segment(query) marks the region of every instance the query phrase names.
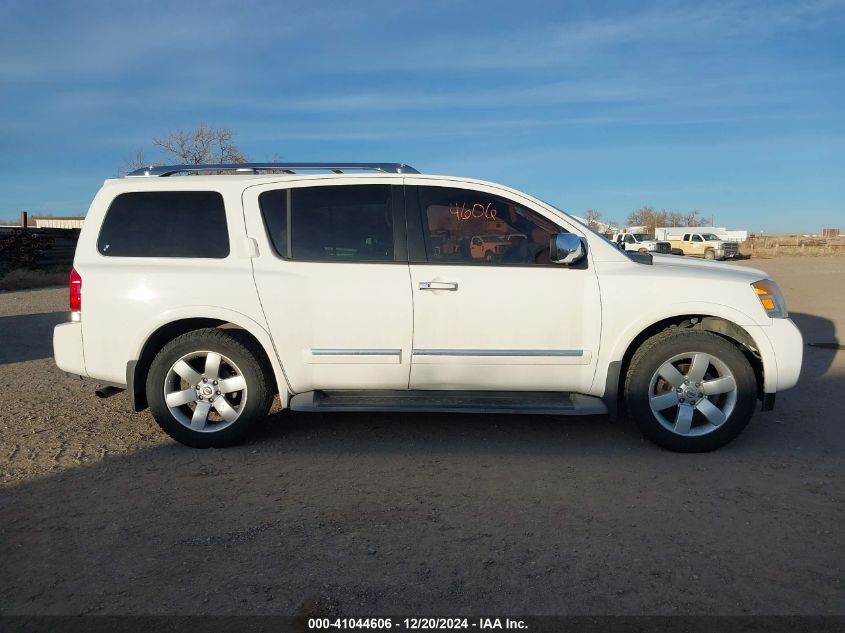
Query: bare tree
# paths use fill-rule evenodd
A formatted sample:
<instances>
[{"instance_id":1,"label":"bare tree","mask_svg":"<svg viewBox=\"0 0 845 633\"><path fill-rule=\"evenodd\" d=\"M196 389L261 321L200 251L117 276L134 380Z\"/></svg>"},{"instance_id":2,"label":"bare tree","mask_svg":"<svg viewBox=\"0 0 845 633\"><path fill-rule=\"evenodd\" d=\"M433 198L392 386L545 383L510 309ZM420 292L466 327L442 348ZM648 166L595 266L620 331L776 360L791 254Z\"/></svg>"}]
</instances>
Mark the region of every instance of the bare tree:
<instances>
[{"instance_id":1,"label":"bare tree","mask_svg":"<svg viewBox=\"0 0 845 633\"><path fill-rule=\"evenodd\" d=\"M134 154L124 162L118 173L119 176L150 165L173 163L184 164L229 163L245 163L248 159L234 141L234 132L227 127L215 128L200 122L194 129L172 131L161 137L154 137L151 142L165 154L158 153L158 157L151 159L141 147L136 148Z\"/></svg>"},{"instance_id":2,"label":"bare tree","mask_svg":"<svg viewBox=\"0 0 845 633\"><path fill-rule=\"evenodd\" d=\"M125 174L138 169L149 166L151 164L145 157L142 148L138 147L135 151L134 155L124 161L123 165L119 171L119 175Z\"/></svg>"},{"instance_id":3,"label":"bare tree","mask_svg":"<svg viewBox=\"0 0 845 633\"><path fill-rule=\"evenodd\" d=\"M606 225L604 233L609 238L613 236L613 234L621 228L621 224L614 219L607 219L603 221Z\"/></svg>"},{"instance_id":4,"label":"bare tree","mask_svg":"<svg viewBox=\"0 0 845 633\"><path fill-rule=\"evenodd\" d=\"M685 219L687 226L706 226L710 224L710 218L704 218L699 210L695 209L686 214Z\"/></svg>"},{"instance_id":5,"label":"bare tree","mask_svg":"<svg viewBox=\"0 0 845 633\"><path fill-rule=\"evenodd\" d=\"M590 209L585 212L584 217L588 225L593 228L597 228L602 215L600 211L594 209Z\"/></svg>"},{"instance_id":6,"label":"bare tree","mask_svg":"<svg viewBox=\"0 0 845 633\"><path fill-rule=\"evenodd\" d=\"M675 211L670 211L672 212L668 212L667 217L663 226L688 226L687 220L685 216L679 212Z\"/></svg>"},{"instance_id":7,"label":"bare tree","mask_svg":"<svg viewBox=\"0 0 845 633\"><path fill-rule=\"evenodd\" d=\"M628 222L630 226L645 226L650 233L654 234L655 228L659 226L706 226L707 220L703 218L698 210L694 210L687 213L683 213L676 211L669 211L664 209L658 210L653 207L645 206L637 210L630 213L628 217Z\"/></svg>"},{"instance_id":8,"label":"bare tree","mask_svg":"<svg viewBox=\"0 0 845 633\"><path fill-rule=\"evenodd\" d=\"M168 158L183 164L229 163L242 163L247 162L247 157L234 142L234 132L229 128L223 127L215 128L200 122L194 130L178 130L169 132L166 136L153 138L153 143L164 151Z\"/></svg>"},{"instance_id":9,"label":"bare tree","mask_svg":"<svg viewBox=\"0 0 845 633\"><path fill-rule=\"evenodd\" d=\"M648 206L644 206L637 210L630 213L628 217L628 226L642 226L647 227L647 230L653 234L655 227L663 224L666 220L666 211L659 211L652 207Z\"/></svg>"}]
</instances>

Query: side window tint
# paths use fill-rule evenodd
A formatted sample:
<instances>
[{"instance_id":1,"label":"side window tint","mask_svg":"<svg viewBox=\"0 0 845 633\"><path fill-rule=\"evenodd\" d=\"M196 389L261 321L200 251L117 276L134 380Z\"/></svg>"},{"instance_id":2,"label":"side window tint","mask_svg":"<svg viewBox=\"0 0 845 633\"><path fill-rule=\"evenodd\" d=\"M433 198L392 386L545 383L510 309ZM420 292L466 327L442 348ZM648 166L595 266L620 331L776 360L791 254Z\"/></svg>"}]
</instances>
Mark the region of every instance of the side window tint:
<instances>
[{"instance_id":1,"label":"side window tint","mask_svg":"<svg viewBox=\"0 0 845 633\"><path fill-rule=\"evenodd\" d=\"M226 258L229 253L229 241L224 202L220 193L209 191L136 192L120 194L112 202L107 212L98 237L97 248L101 255L119 257Z\"/></svg>"},{"instance_id":2,"label":"side window tint","mask_svg":"<svg viewBox=\"0 0 845 633\"><path fill-rule=\"evenodd\" d=\"M701 242L703 241L700 235L694 234L692 237L692 241L695 242Z\"/></svg>"},{"instance_id":3,"label":"side window tint","mask_svg":"<svg viewBox=\"0 0 845 633\"><path fill-rule=\"evenodd\" d=\"M325 261L392 261L394 254L391 198L389 185L340 185L334 186L294 188L290 190L289 214L290 250L289 256L293 259ZM286 253L285 249L276 248L281 253Z\"/></svg>"},{"instance_id":4,"label":"side window tint","mask_svg":"<svg viewBox=\"0 0 845 633\"><path fill-rule=\"evenodd\" d=\"M423 186L418 188L427 242L428 260L433 262L454 263L521 264L550 264L549 247L550 235L563 231L548 219L511 201L492 195L467 189Z\"/></svg>"}]
</instances>

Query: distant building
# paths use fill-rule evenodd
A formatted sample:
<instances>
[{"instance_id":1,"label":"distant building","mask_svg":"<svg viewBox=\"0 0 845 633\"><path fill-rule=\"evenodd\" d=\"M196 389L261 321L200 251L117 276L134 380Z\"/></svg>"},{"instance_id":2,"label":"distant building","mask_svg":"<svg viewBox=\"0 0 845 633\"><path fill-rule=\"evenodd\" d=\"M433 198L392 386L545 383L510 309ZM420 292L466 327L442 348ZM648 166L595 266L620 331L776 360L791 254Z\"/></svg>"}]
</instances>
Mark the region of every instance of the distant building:
<instances>
[{"instance_id":1,"label":"distant building","mask_svg":"<svg viewBox=\"0 0 845 633\"><path fill-rule=\"evenodd\" d=\"M737 242L745 242L748 238L748 230L737 230L719 229L719 232L716 234L727 240Z\"/></svg>"},{"instance_id":2,"label":"distant building","mask_svg":"<svg viewBox=\"0 0 845 633\"><path fill-rule=\"evenodd\" d=\"M84 220L83 216L74 216L60 217L56 216L48 217L43 217L33 216L28 219L27 226L39 228L50 228L77 229L81 228Z\"/></svg>"},{"instance_id":3,"label":"distant building","mask_svg":"<svg viewBox=\"0 0 845 633\"><path fill-rule=\"evenodd\" d=\"M10 224L6 227L50 228L71 229L81 229L84 220L84 216L32 216L26 211L21 211L17 224Z\"/></svg>"},{"instance_id":4,"label":"distant building","mask_svg":"<svg viewBox=\"0 0 845 633\"><path fill-rule=\"evenodd\" d=\"M824 228L821 235L825 238L837 238L840 234L840 228Z\"/></svg>"},{"instance_id":5,"label":"distant building","mask_svg":"<svg viewBox=\"0 0 845 633\"><path fill-rule=\"evenodd\" d=\"M700 226L702 227L657 227L655 232L658 239L669 239L667 235L678 235L684 233L694 232L701 233L712 233L718 236L722 240L734 242L742 242L748 239L748 230L729 230L724 227Z\"/></svg>"}]
</instances>

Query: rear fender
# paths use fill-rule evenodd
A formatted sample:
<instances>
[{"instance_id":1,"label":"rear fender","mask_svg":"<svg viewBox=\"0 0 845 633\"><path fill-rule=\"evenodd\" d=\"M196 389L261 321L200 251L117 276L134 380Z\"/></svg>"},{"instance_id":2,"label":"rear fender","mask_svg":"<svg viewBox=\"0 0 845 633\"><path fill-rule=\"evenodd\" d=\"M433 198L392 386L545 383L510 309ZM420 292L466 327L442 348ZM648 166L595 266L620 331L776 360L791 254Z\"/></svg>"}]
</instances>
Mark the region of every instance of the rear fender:
<instances>
[{"instance_id":1,"label":"rear fender","mask_svg":"<svg viewBox=\"0 0 845 633\"><path fill-rule=\"evenodd\" d=\"M145 400L138 397L143 391L145 378L139 375L140 368L138 362L144 352L146 344L154 334L163 327L179 321L194 319L205 319L234 325L251 334L260 344L272 367L282 406L286 407L291 390L285 371L269 332L260 324L248 316L238 312L215 306L189 306L161 313L158 318L148 324L143 335L134 340L130 347L134 351L127 365L127 384L129 393L136 411L145 408Z\"/></svg>"}]
</instances>

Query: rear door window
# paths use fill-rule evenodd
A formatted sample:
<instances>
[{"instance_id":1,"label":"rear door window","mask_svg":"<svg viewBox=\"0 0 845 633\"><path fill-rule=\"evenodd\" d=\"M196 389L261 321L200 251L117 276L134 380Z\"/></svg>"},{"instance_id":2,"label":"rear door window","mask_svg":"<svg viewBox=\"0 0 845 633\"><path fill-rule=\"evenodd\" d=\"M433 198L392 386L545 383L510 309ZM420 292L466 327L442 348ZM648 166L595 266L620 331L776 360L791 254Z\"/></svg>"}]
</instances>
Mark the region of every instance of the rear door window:
<instances>
[{"instance_id":1,"label":"rear door window","mask_svg":"<svg viewBox=\"0 0 845 633\"><path fill-rule=\"evenodd\" d=\"M264 192L258 197L265 225L275 250L284 257L295 260L314 261L350 261L373 262L394 260L393 210L389 185L338 185L330 186L305 187Z\"/></svg>"},{"instance_id":2,"label":"rear door window","mask_svg":"<svg viewBox=\"0 0 845 633\"><path fill-rule=\"evenodd\" d=\"M223 258L227 257L230 249L224 202L221 193L210 191L169 191L165 192L135 192L120 194L112 202L107 212L98 237L97 248L102 255L112 257Z\"/></svg>"}]
</instances>

